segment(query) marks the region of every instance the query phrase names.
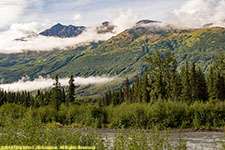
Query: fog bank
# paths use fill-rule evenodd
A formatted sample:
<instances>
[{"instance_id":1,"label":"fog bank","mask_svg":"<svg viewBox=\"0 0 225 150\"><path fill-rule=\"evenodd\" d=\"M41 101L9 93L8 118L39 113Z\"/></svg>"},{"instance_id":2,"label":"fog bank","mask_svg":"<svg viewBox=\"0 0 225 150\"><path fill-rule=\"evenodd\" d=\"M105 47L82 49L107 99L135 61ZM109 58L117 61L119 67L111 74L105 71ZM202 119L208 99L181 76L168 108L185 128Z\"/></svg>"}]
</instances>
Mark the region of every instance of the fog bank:
<instances>
[{"instance_id":1,"label":"fog bank","mask_svg":"<svg viewBox=\"0 0 225 150\"><path fill-rule=\"evenodd\" d=\"M4 89L3 90L16 92L17 91L34 91L40 89L44 89L52 87L54 82L55 82L54 79L48 78L38 77L40 78L35 79L32 81L26 80L29 78L23 78L20 80L16 82L8 84L0 84L0 88ZM86 77L88 78L80 77L74 77L75 82L75 85L90 85L106 83L115 80L115 77L98 76L96 77ZM63 78L59 79L61 86L68 86L68 84L69 78Z\"/></svg>"}]
</instances>

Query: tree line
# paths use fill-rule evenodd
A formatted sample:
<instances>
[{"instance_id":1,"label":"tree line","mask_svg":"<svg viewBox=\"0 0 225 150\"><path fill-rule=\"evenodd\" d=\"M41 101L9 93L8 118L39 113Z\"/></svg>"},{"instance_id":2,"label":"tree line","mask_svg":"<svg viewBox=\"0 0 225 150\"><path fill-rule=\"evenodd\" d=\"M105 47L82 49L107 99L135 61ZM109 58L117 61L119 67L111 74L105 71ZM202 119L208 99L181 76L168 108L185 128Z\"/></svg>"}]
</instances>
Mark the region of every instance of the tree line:
<instances>
[{"instance_id":1,"label":"tree line","mask_svg":"<svg viewBox=\"0 0 225 150\"><path fill-rule=\"evenodd\" d=\"M102 105L118 105L122 103L134 103L141 102L139 103L147 102L145 103L154 102L160 99L161 100L165 100L184 101L190 103L198 100L206 102L210 99L225 100L225 60L224 56L222 52L220 52L219 57L210 67L209 71L204 73L200 67L197 67L195 63L190 64L187 62L179 71L177 68L177 62L173 55L168 51L161 55L157 50L154 54L145 57L145 61L148 63L148 67L149 71L144 71L143 76L136 75L134 83L130 85L128 78L126 79L124 87L120 89L115 91L111 91L107 92L102 100Z\"/></svg>"},{"instance_id":2,"label":"tree line","mask_svg":"<svg viewBox=\"0 0 225 150\"><path fill-rule=\"evenodd\" d=\"M204 102L210 99L225 100L225 59L223 53L221 52L217 60L210 67L209 71L204 73L201 68L194 63L190 64L187 62L179 71L177 68L178 63L172 54L168 51L162 54L157 51L151 55L144 58L148 65L148 71L144 71L143 75L135 75L135 80L131 85L128 77L124 83L124 87L117 90L107 92L103 97L98 99L99 104L100 106L119 105L123 103L131 104L132 103L153 103L158 100L165 100L184 101L190 104L197 100L204 101ZM51 90L46 90L44 91L38 90L36 95L26 91L20 92L7 92L3 90L0 90L0 105L7 103L13 103L20 104L27 107L37 107L50 105L58 111L61 104L65 104L67 106L78 101L75 100L75 87L73 74L72 74L68 83L68 88L63 88L59 82L58 76L56 74L55 81Z\"/></svg>"},{"instance_id":3,"label":"tree line","mask_svg":"<svg viewBox=\"0 0 225 150\"><path fill-rule=\"evenodd\" d=\"M57 76L56 74L55 81L51 90L47 90L43 91L39 90L38 89L37 94L33 94L29 92L25 91L19 92L7 92L1 89L0 90L0 106L6 103L13 103L22 105L28 107L37 107L50 105L58 111L61 104L64 103L68 106L69 106L69 104L74 102L75 100L75 89L74 78L72 74L68 83L69 85L67 90L65 93L65 90L61 85L58 78L58 74Z\"/></svg>"},{"instance_id":4,"label":"tree line","mask_svg":"<svg viewBox=\"0 0 225 150\"><path fill-rule=\"evenodd\" d=\"M187 62L181 70L177 70L177 63L173 56L168 52L161 55L157 50L155 53L145 58L149 66L149 70L140 75L135 76L134 83L126 79L122 88L108 92L101 98L97 99L97 101L92 103L83 103L75 98L75 88L73 76L71 75L68 88L62 87L56 75L54 85L50 90L38 91L34 93L26 92L7 92L0 89L0 126L3 126L8 120L12 124L22 120L22 122L28 113L42 123L56 122L65 125L70 125L76 127L80 127L111 128L134 128L151 129L155 127L160 129L175 128L205 128L209 129L213 127L224 127L225 121L225 95L224 77L225 70L224 66L225 62L224 55L221 53L218 58L210 68L208 73L204 73L201 69L193 63L191 65Z\"/></svg>"}]
</instances>

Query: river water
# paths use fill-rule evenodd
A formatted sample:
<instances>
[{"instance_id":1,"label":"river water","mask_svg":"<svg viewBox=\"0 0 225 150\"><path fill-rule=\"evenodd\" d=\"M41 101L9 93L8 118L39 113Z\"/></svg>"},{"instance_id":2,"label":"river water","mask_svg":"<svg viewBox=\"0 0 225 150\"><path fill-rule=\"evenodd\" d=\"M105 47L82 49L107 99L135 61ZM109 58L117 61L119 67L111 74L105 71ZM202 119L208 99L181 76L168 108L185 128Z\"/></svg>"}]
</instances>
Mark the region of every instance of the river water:
<instances>
[{"instance_id":1,"label":"river water","mask_svg":"<svg viewBox=\"0 0 225 150\"><path fill-rule=\"evenodd\" d=\"M170 139L171 137L172 142L175 143L179 140L179 137L182 137L182 140L186 141L186 145L188 149L189 150L223 150L222 145L225 145L225 133L223 132L185 132L181 134L182 133L176 132L169 132L168 135ZM113 141L114 135L119 132L109 130L103 131L99 130L101 131L96 131L98 132L103 136L101 137L106 138L109 140ZM147 132L146 134L148 134ZM225 148L223 149L225 150Z\"/></svg>"}]
</instances>

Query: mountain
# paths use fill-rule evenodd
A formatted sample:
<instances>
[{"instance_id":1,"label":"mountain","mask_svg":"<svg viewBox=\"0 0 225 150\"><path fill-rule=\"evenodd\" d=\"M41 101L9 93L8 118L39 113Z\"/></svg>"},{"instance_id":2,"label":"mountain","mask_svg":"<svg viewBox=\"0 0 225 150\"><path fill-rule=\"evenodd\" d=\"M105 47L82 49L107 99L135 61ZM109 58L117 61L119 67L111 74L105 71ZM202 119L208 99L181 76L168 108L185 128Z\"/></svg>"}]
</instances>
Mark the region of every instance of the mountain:
<instances>
[{"instance_id":1,"label":"mountain","mask_svg":"<svg viewBox=\"0 0 225 150\"><path fill-rule=\"evenodd\" d=\"M109 32L113 33L113 31L115 27L116 26L111 23L107 21L106 21L104 22L100 25L96 27L97 33L100 34L108 33Z\"/></svg>"},{"instance_id":2,"label":"mountain","mask_svg":"<svg viewBox=\"0 0 225 150\"><path fill-rule=\"evenodd\" d=\"M69 37L74 37L79 35L87 28L83 26L76 26L70 25L66 26L59 23L55 25L51 27L51 28L44 31L39 34L41 35L48 36L52 36L64 38Z\"/></svg>"},{"instance_id":3,"label":"mountain","mask_svg":"<svg viewBox=\"0 0 225 150\"><path fill-rule=\"evenodd\" d=\"M46 30L38 34L45 36L51 36L63 38L75 37L79 35L84 32L87 28L83 26L76 26L70 25L66 26L59 23L49 28L51 29L46 29ZM97 26L96 27L96 32L99 34L112 33L115 27L113 24L107 21L106 21L101 24ZM15 40L25 41L24 38L19 38L21 39L17 39Z\"/></svg>"},{"instance_id":4,"label":"mountain","mask_svg":"<svg viewBox=\"0 0 225 150\"><path fill-rule=\"evenodd\" d=\"M172 25L160 22L141 22L136 24L133 28L128 29L106 41L78 47L73 49L36 52L31 52L11 54L0 54L0 79L5 83L13 82L18 80L22 77L27 75L32 79L36 78L41 75L45 77L49 75L53 77L57 74L61 77L68 77L72 73L77 76L95 76L106 75L124 77L131 77L137 74L142 73L144 69L147 69L147 65L142 58L156 51L157 50L161 52L166 51L171 51L177 59L179 69L186 61L195 62L197 66L203 67L204 71L207 71L210 65L218 56L219 50L225 52L225 28L220 27L216 27L193 29L185 29L177 28ZM96 91L96 87L91 90Z\"/></svg>"}]
</instances>

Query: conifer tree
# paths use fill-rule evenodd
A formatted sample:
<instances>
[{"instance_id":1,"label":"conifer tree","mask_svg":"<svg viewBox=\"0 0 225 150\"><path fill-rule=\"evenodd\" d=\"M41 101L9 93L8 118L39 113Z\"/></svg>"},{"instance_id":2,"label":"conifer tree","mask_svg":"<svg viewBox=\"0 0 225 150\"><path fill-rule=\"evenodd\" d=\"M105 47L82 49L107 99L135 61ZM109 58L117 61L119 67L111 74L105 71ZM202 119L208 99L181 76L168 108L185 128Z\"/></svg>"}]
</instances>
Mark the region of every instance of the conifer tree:
<instances>
[{"instance_id":1,"label":"conifer tree","mask_svg":"<svg viewBox=\"0 0 225 150\"><path fill-rule=\"evenodd\" d=\"M171 88L177 84L178 85L177 81L171 78L176 77L174 78L178 77L176 75L177 62L173 55L169 52L171 51L166 51L164 55L165 55L165 58L163 60L163 69L164 67L163 76L163 80L165 85L165 89L166 93L165 98L173 97L171 96L172 94L173 88ZM174 88L176 88L175 86ZM175 82L177 83L174 83Z\"/></svg>"},{"instance_id":2,"label":"conifer tree","mask_svg":"<svg viewBox=\"0 0 225 150\"><path fill-rule=\"evenodd\" d=\"M134 102L136 102L140 101L139 97L140 99L140 83L138 75L136 75L136 78L134 84Z\"/></svg>"},{"instance_id":3,"label":"conifer tree","mask_svg":"<svg viewBox=\"0 0 225 150\"><path fill-rule=\"evenodd\" d=\"M151 86L151 90L150 92L151 98L155 99L155 100L159 98L162 99L166 99L170 96L171 92L171 85L172 85L171 81L171 77L173 72L176 68L177 63L176 60L169 51L165 52L163 57L162 55L162 58L157 50L152 56L150 55L147 57L145 59L148 64L150 72L149 73L150 77L149 84Z\"/></svg>"},{"instance_id":4,"label":"conifer tree","mask_svg":"<svg viewBox=\"0 0 225 150\"><path fill-rule=\"evenodd\" d=\"M68 93L66 99L66 103L68 107L69 104L70 103L74 102L75 96L75 89L74 78L72 74L69 81Z\"/></svg>"},{"instance_id":5,"label":"conifer tree","mask_svg":"<svg viewBox=\"0 0 225 150\"><path fill-rule=\"evenodd\" d=\"M171 75L172 76L171 79L171 89L170 96L173 100L177 101L179 99L181 92L182 87L181 82L180 75L176 72L178 71L174 70Z\"/></svg>"},{"instance_id":6,"label":"conifer tree","mask_svg":"<svg viewBox=\"0 0 225 150\"><path fill-rule=\"evenodd\" d=\"M217 61L216 61L214 65L216 70L215 80L215 84L216 94L215 94L217 99L221 100L225 100L225 62L224 53L223 55L222 51L220 51L219 57Z\"/></svg>"},{"instance_id":7,"label":"conifer tree","mask_svg":"<svg viewBox=\"0 0 225 150\"><path fill-rule=\"evenodd\" d=\"M124 101L124 97L122 88L120 88L119 93L119 104L123 103Z\"/></svg>"},{"instance_id":8,"label":"conifer tree","mask_svg":"<svg viewBox=\"0 0 225 150\"><path fill-rule=\"evenodd\" d=\"M198 82L197 80L198 86L197 84L198 88L198 99L200 100L207 101L208 99L208 92L206 80L205 76L201 69L199 67L197 74L197 78Z\"/></svg>"},{"instance_id":9,"label":"conifer tree","mask_svg":"<svg viewBox=\"0 0 225 150\"><path fill-rule=\"evenodd\" d=\"M216 97L216 89L215 84L216 86L215 81L216 78L215 75L213 68L214 67L210 67L209 74L208 72L207 85L209 97L212 99L215 99Z\"/></svg>"},{"instance_id":10,"label":"conifer tree","mask_svg":"<svg viewBox=\"0 0 225 150\"><path fill-rule=\"evenodd\" d=\"M198 98L199 92L198 86L199 88L198 83L199 85L198 81L198 77L197 75L195 63L192 63L191 69L190 72L190 79L191 93L191 97L192 103L194 100L198 100L199 96Z\"/></svg>"},{"instance_id":11,"label":"conifer tree","mask_svg":"<svg viewBox=\"0 0 225 150\"><path fill-rule=\"evenodd\" d=\"M216 73L216 81L215 82L216 86L215 84L216 92L216 98L220 100L225 100L225 81L224 76L223 76L218 73Z\"/></svg>"},{"instance_id":12,"label":"conifer tree","mask_svg":"<svg viewBox=\"0 0 225 150\"><path fill-rule=\"evenodd\" d=\"M4 92L0 87L0 106L4 104L4 96L5 96Z\"/></svg>"},{"instance_id":13,"label":"conifer tree","mask_svg":"<svg viewBox=\"0 0 225 150\"><path fill-rule=\"evenodd\" d=\"M141 94L142 92L142 96L141 99L142 97L142 102L149 102L150 98L149 95L148 86L148 82L147 73L145 70L143 74L142 84L142 88L140 89L142 89Z\"/></svg>"},{"instance_id":14,"label":"conifer tree","mask_svg":"<svg viewBox=\"0 0 225 150\"><path fill-rule=\"evenodd\" d=\"M191 91L192 91L191 89L189 75L190 77L189 72L189 67L188 62L186 62L185 67L182 68L182 73L181 71L182 79L182 98L186 101L190 100L192 95Z\"/></svg>"},{"instance_id":15,"label":"conifer tree","mask_svg":"<svg viewBox=\"0 0 225 150\"><path fill-rule=\"evenodd\" d=\"M129 99L130 90L129 86L129 82L128 77L125 82L124 96L124 102L127 103L128 103Z\"/></svg>"},{"instance_id":16,"label":"conifer tree","mask_svg":"<svg viewBox=\"0 0 225 150\"><path fill-rule=\"evenodd\" d=\"M61 84L59 82L58 75L56 75L55 79L55 83L53 85L55 86L52 88L51 95L51 103L54 108L58 111L59 111L59 108L62 102L62 97Z\"/></svg>"}]
</instances>

